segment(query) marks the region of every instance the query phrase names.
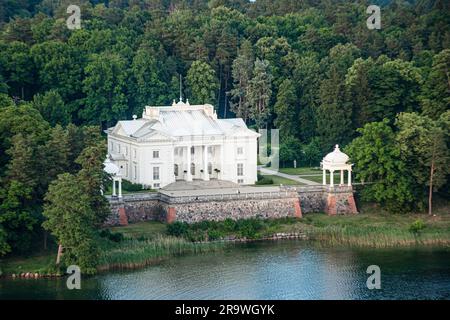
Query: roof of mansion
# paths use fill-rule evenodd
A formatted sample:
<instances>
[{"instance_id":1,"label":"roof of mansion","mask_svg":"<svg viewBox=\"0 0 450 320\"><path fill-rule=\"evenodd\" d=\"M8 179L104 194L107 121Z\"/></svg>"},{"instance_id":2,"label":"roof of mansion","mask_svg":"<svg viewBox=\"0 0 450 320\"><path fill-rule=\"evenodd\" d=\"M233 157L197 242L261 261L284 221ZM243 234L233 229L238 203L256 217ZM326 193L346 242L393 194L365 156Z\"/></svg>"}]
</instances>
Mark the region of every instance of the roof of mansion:
<instances>
[{"instance_id":1,"label":"roof of mansion","mask_svg":"<svg viewBox=\"0 0 450 320\"><path fill-rule=\"evenodd\" d=\"M170 106L145 106L141 119L128 120L119 121L114 127L109 128L106 132L109 134L130 138L134 140L145 140L149 137L156 135L161 138L174 139L186 136L203 136L207 135L232 136L259 136L259 134L247 128L246 124L241 118L225 119L218 119L213 106L209 104L201 105L190 105L188 101L185 103L181 101Z\"/></svg>"}]
</instances>

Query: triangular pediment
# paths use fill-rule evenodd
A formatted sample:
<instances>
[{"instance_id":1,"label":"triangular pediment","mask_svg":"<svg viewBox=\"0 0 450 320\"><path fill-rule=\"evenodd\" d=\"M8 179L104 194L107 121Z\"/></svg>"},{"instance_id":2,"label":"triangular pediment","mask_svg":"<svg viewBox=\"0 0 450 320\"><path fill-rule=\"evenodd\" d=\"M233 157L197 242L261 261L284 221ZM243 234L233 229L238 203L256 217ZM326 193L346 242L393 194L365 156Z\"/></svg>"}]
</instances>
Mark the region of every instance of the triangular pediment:
<instances>
[{"instance_id":1,"label":"triangular pediment","mask_svg":"<svg viewBox=\"0 0 450 320\"><path fill-rule=\"evenodd\" d=\"M150 131L144 135L138 138L138 141L142 142L153 141L170 141L174 140L174 138L168 134L164 132L156 130L152 130Z\"/></svg>"},{"instance_id":2,"label":"triangular pediment","mask_svg":"<svg viewBox=\"0 0 450 320\"><path fill-rule=\"evenodd\" d=\"M119 123L121 122L117 123L115 127L113 128L112 133L116 135L128 136L127 135L127 134L124 129L122 125Z\"/></svg>"}]
</instances>

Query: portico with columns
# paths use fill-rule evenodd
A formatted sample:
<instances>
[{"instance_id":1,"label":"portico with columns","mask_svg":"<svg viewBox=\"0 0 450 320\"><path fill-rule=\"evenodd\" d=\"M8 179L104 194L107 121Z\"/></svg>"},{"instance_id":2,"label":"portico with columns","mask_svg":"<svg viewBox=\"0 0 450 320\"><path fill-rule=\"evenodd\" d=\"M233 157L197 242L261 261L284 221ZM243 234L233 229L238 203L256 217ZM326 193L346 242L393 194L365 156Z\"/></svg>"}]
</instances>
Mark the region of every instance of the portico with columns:
<instances>
[{"instance_id":1,"label":"portico with columns","mask_svg":"<svg viewBox=\"0 0 450 320\"><path fill-rule=\"evenodd\" d=\"M249 129L241 118L219 119L212 105L191 105L189 101L183 102L180 98L179 102L173 102L171 106L146 106L139 120L135 115L132 120L121 120L114 126L105 131L108 136L108 154L112 162L118 166L123 179L156 189L162 188L167 185L180 180L188 181L217 179L230 181L243 185L254 184L257 180L257 140L259 134Z\"/></svg>"}]
</instances>

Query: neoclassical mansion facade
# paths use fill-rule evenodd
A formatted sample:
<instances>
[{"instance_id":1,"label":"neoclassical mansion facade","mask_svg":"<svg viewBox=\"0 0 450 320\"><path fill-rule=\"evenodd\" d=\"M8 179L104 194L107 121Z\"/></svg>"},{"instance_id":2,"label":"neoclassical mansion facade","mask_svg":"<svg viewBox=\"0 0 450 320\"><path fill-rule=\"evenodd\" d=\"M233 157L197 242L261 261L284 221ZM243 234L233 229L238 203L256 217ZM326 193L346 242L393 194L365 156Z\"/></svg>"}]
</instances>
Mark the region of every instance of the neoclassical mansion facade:
<instances>
[{"instance_id":1,"label":"neoclassical mansion facade","mask_svg":"<svg viewBox=\"0 0 450 320\"><path fill-rule=\"evenodd\" d=\"M190 105L188 99L185 103L181 100L177 103L173 102L172 106L146 106L140 119L133 115L133 120L119 121L115 126L106 130L108 138L108 159L120 168L121 177L134 183L139 183L155 189L161 188L178 180L191 181L195 179L208 180L213 179L226 180L245 185L254 184L257 180L257 140L259 134L247 128L245 123L241 118L225 119L219 119L212 105Z\"/></svg>"}]
</instances>

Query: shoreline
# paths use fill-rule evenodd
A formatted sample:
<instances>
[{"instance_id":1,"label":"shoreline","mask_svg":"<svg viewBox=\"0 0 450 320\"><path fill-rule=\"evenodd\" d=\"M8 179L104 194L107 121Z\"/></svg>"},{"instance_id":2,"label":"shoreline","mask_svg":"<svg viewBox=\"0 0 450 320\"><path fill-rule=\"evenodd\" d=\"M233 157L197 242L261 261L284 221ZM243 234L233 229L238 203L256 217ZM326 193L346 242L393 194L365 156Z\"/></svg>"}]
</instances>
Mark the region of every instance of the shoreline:
<instances>
[{"instance_id":1,"label":"shoreline","mask_svg":"<svg viewBox=\"0 0 450 320\"><path fill-rule=\"evenodd\" d=\"M97 269L98 273L119 270L133 270L156 264L176 256L220 251L234 244L268 241L289 240L305 241L325 247L370 248L378 249L387 248L429 248L433 247L446 249L450 248L450 215L446 213L434 217L423 214L395 215L388 215L375 208L366 207L365 213L349 216L327 216L323 214L306 215L300 219L290 219L251 221L243 225L238 224L232 229L226 229L230 226L223 222L210 222L205 225L188 225L184 235L168 236L167 225L157 222L143 222L121 227L109 228L114 233L121 233L125 238L120 242L113 242L104 238L100 239L99 245L102 252ZM58 272L53 267L55 255L53 250L27 257L13 257L0 260L0 278L33 279L65 277L62 271ZM422 220L426 227L413 234L410 227L418 220ZM259 229L255 229L255 222Z\"/></svg>"},{"instance_id":2,"label":"shoreline","mask_svg":"<svg viewBox=\"0 0 450 320\"><path fill-rule=\"evenodd\" d=\"M216 240L205 242L197 242L192 244L197 245L201 245L214 243L227 244L240 244L260 242L291 241L289 240L303 241L323 247L336 248L371 249L405 249L412 248L423 249L427 248L444 249L450 249L450 241L446 240L438 240L434 242L420 241L403 243L402 245L382 246L383 247L371 246L366 246L351 244L344 244L330 243L330 239L314 239L302 234L274 234L273 236L256 239L246 239L242 238L230 240ZM138 262L120 263L108 265L101 265L97 267L97 274L102 274L115 271L138 270L150 266L158 264L169 259L185 255L198 255L215 251L213 250L194 253L182 253L178 255L168 255L163 257L148 259ZM47 279L61 279L67 277L67 274L43 274L30 272L20 273L4 273L0 275L0 279L24 279L28 280ZM84 275L87 276L96 276L94 275Z\"/></svg>"}]
</instances>

